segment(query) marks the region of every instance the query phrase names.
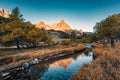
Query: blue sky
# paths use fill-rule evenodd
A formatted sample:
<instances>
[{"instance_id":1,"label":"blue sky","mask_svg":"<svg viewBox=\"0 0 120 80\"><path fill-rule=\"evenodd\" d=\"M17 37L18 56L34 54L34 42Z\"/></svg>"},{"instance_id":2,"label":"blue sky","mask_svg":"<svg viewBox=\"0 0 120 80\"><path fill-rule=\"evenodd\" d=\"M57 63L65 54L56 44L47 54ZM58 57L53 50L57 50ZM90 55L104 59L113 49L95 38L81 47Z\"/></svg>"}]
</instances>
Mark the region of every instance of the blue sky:
<instances>
[{"instance_id":1,"label":"blue sky","mask_svg":"<svg viewBox=\"0 0 120 80\"><path fill-rule=\"evenodd\" d=\"M100 21L110 15L120 13L120 0L0 0L0 7L3 8L4 8L10 11L17 6L18 7L19 7L21 12L24 16L24 18L28 21L33 22L31 23L36 23L40 21L44 21L46 23L51 23L58 22L63 19L74 29L75 28L79 30L80 29L82 29L84 31L93 31L93 27L95 24L95 23Z\"/></svg>"}]
</instances>

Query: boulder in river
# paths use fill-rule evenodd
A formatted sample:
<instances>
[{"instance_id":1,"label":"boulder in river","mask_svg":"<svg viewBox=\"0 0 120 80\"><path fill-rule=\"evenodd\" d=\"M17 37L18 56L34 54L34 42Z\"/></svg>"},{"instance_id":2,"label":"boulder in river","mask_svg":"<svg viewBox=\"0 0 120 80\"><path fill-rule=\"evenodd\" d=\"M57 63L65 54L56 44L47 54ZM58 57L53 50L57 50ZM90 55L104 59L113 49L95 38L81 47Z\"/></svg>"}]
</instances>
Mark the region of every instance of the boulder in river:
<instances>
[{"instance_id":1,"label":"boulder in river","mask_svg":"<svg viewBox=\"0 0 120 80\"><path fill-rule=\"evenodd\" d=\"M7 73L3 73L2 76L3 77L7 76L11 73L8 72Z\"/></svg>"},{"instance_id":2,"label":"boulder in river","mask_svg":"<svg viewBox=\"0 0 120 80\"><path fill-rule=\"evenodd\" d=\"M37 63L39 63L39 62L38 58L36 58L33 60Z\"/></svg>"},{"instance_id":3,"label":"boulder in river","mask_svg":"<svg viewBox=\"0 0 120 80\"><path fill-rule=\"evenodd\" d=\"M24 68L28 68L30 66L28 62L26 62L21 66Z\"/></svg>"},{"instance_id":4,"label":"boulder in river","mask_svg":"<svg viewBox=\"0 0 120 80\"><path fill-rule=\"evenodd\" d=\"M37 64L39 63L39 59L37 58L35 58L35 59L29 62L30 65Z\"/></svg>"}]
</instances>

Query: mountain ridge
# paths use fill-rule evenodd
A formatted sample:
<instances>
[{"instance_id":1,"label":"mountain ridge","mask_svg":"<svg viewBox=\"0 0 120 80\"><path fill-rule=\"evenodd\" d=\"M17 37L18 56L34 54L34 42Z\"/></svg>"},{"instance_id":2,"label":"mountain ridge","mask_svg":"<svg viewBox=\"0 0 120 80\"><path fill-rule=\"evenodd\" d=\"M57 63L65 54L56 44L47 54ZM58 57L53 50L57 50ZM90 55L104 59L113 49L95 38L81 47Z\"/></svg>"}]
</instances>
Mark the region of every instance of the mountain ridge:
<instances>
[{"instance_id":1,"label":"mountain ridge","mask_svg":"<svg viewBox=\"0 0 120 80\"><path fill-rule=\"evenodd\" d=\"M42 21L35 24L34 25L39 28L45 28L47 30L51 30L51 29L55 30L64 31L70 31L70 32L74 30L75 31L76 31L74 28L73 30L69 24L68 24L63 20L61 20L61 21L53 23L46 24L46 23ZM9 18L10 13L7 9L1 8L0 9L0 16L7 18ZM81 30L79 30L81 31L77 30L78 31L81 33L83 33L83 31Z\"/></svg>"},{"instance_id":2,"label":"mountain ridge","mask_svg":"<svg viewBox=\"0 0 120 80\"><path fill-rule=\"evenodd\" d=\"M70 24L69 26L64 20L60 20L62 21L56 23L46 24L43 22L42 21L35 24L36 27L40 28L44 28L48 30L52 29L57 30L63 31L67 30L71 30Z\"/></svg>"}]
</instances>

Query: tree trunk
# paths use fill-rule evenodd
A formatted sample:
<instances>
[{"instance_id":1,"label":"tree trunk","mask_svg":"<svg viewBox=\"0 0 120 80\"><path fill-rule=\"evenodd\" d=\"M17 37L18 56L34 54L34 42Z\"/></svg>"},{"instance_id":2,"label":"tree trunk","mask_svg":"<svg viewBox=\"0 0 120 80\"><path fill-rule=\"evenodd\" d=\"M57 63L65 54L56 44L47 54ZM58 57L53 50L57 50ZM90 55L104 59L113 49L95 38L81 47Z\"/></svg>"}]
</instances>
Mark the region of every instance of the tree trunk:
<instances>
[{"instance_id":1,"label":"tree trunk","mask_svg":"<svg viewBox=\"0 0 120 80\"><path fill-rule=\"evenodd\" d=\"M111 38L111 47L115 47L115 42L113 38Z\"/></svg>"}]
</instances>

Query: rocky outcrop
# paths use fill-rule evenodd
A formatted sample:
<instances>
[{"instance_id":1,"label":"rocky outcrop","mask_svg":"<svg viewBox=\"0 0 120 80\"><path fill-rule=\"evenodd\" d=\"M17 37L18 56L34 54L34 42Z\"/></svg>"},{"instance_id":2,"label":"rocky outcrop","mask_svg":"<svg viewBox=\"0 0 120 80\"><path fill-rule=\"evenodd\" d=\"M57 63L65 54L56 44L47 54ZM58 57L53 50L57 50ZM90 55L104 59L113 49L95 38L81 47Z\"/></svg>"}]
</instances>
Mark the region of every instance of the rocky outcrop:
<instances>
[{"instance_id":1,"label":"rocky outcrop","mask_svg":"<svg viewBox=\"0 0 120 80\"><path fill-rule=\"evenodd\" d=\"M9 18L9 11L2 8L0 8L0 16L7 18Z\"/></svg>"},{"instance_id":2,"label":"rocky outcrop","mask_svg":"<svg viewBox=\"0 0 120 80\"><path fill-rule=\"evenodd\" d=\"M67 30L71 30L71 27L63 20L59 21L61 22L49 24L45 24L44 22L39 22L34 25L39 28L44 28L48 30L52 30L51 29L63 31Z\"/></svg>"},{"instance_id":3,"label":"rocky outcrop","mask_svg":"<svg viewBox=\"0 0 120 80\"><path fill-rule=\"evenodd\" d=\"M79 31L80 33L84 33L84 31L80 29Z\"/></svg>"}]
</instances>

